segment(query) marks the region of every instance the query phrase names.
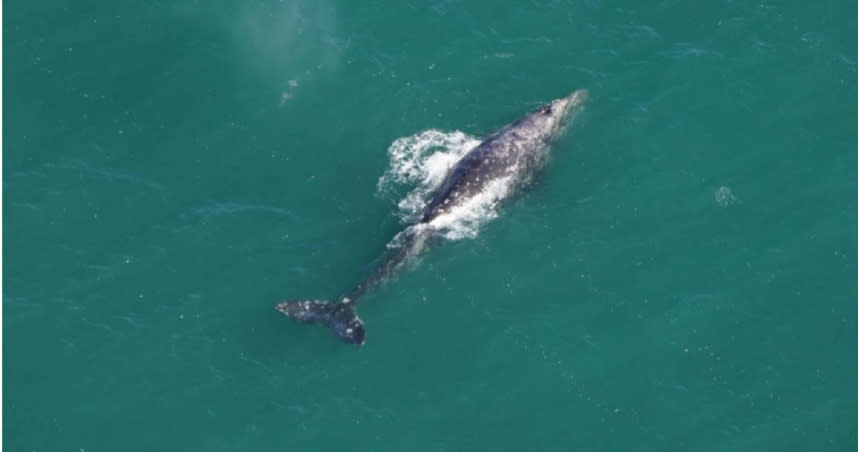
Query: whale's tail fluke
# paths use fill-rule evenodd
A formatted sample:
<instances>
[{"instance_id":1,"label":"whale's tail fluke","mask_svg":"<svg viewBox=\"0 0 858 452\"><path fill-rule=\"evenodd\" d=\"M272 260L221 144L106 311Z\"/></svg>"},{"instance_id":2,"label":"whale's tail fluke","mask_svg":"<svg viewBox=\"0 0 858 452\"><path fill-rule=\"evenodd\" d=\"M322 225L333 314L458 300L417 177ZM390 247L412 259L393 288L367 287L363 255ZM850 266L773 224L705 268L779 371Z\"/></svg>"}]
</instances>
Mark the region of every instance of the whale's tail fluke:
<instances>
[{"instance_id":1,"label":"whale's tail fluke","mask_svg":"<svg viewBox=\"0 0 858 452\"><path fill-rule=\"evenodd\" d=\"M282 312L287 316L306 323L318 323L331 329L341 340L358 345L363 345L366 339L365 326L357 315L354 304L345 300L337 302L330 302L319 300L286 301L277 305L276 309Z\"/></svg>"}]
</instances>

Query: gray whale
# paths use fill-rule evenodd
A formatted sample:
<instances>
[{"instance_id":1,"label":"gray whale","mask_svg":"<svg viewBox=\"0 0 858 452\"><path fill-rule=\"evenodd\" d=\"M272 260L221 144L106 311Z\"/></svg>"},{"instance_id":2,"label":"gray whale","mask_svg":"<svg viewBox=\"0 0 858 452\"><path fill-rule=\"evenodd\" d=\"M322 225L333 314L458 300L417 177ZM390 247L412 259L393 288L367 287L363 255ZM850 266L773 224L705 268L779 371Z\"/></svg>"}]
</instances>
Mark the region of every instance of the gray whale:
<instances>
[{"instance_id":1,"label":"gray whale","mask_svg":"<svg viewBox=\"0 0 858 452\"><path fill-rule=\"evenodd\" d=\"M518 187L527 183L546 162L553 142L561 135L573 117L583 109L588 97L587 90L578 90L567 96L548 103L518 120L496 131L462 157L451 169L432 197L419 220L396 237L402 237L397 247L374 273L337 301L313 300L295 300L282 302L275 307L287 316L306 323L317 323L328 327L343 341L363 346L366 339L366 327L356 313L356 304L363 295L378 288L387 278L415 259L426 247L428 240L434 236L441 218L456 209L466 207L468 202L485 193L490 184L505 181L507 187ZM499 196L503 198L511 194L511 190Z\"/></svg>"}]
</instances>

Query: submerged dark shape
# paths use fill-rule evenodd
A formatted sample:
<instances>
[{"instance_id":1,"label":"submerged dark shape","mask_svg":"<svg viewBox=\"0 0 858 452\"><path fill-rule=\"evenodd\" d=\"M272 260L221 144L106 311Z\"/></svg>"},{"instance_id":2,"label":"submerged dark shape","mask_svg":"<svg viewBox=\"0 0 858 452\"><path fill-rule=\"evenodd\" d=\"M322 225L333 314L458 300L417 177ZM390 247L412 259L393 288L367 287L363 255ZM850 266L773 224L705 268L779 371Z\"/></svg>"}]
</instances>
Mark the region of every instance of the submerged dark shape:
<instances>
[{"instance_id":1,"label":"submerged dark shape","mask_svg":"<svg viewBox=\"0 0 858 452\"><path fill-rule=\"evenodd\" d=\"M567 123L583 108L588 96L587 90L579 90L566 97L552 101L533 112L495 132L461 158L452 168L424 210L420 220L410 226L398 236L401 242L382 265L369 277L338 301L306 300L286 301L277 305L276 309L288 316L306 323L317 323L328 327L343 341L363 346L366 339L365 327L355 310L356 302L365 294L378 288L384 280L410 262L424 250L427 242L442 226L441 218L457 209L466 208L469 201L485 193L490 184L506 180L509 188L524 184L545 164L553 141L562 134ZM496 202L510 194L510 189L495 196Z\"/></svg>"}]
</instances>

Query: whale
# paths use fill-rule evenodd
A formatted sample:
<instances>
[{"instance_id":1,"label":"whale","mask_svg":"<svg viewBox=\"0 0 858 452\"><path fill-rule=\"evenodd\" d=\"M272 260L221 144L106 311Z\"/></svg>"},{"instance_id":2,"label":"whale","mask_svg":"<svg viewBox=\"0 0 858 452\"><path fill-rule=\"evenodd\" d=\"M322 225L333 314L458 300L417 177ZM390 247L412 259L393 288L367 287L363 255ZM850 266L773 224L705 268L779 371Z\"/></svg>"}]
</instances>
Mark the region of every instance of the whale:
<instances>
[{"instance_id":1,"label":"whale","mask_svg":"<svg viewBox=\"0 0 858 452\"><path fill-rule=\"evenodd\" d=\"M463 210L486 203L495 204L505 200L522 187L527 186L538 172L545 166L554 143L562 136L577 115L584 109L589 96L587 90L581 89L540 106L519 119L495 131L466 153L450 168L443 181L435 190L419 217L396 236L390 246L391 250L378 267L365 279L336 300L287 300L276 305L276 309L291 318L305 323L318 324L328 328L342 341L361 346L366 342L366 326L357 313L357 304L365 295L378 289L383 283L415 261L433 243L450 219Z\"/></svg>"}]
</instances>

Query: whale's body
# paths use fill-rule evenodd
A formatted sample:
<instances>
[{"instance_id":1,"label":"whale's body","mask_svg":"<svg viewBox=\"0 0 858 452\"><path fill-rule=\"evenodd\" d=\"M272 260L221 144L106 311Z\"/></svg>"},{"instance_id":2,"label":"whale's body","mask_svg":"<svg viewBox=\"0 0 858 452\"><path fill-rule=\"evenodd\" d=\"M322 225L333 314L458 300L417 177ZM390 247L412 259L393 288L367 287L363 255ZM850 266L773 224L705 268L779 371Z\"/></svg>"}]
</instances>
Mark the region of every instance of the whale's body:
<instances>
[{"instance_id":1,"label":"whale's body","mask_svg":"<svg viewBox=\"0 0 858 452\"><path fill-rule=\"evenodd\" d=\"M355 311L356 302L366 293L377 288L382 282L422 252L428 240L444 227L446 217L482 202L496 203L510 195L514 188L524 185L546 163L552 142L563 132L567 123L583 108L587 98L586 90L579 90L566 97L555 100L492 134L461 158L451 169L428 203L419 220L400 234L400 243L383 264L368 278L336 302L317 300L288 301L278 304L276 308L288 316L307 323L319 323L328 327L344 341L362 346L366 338L365 326Z\"/></svg>"}]
</instances>

